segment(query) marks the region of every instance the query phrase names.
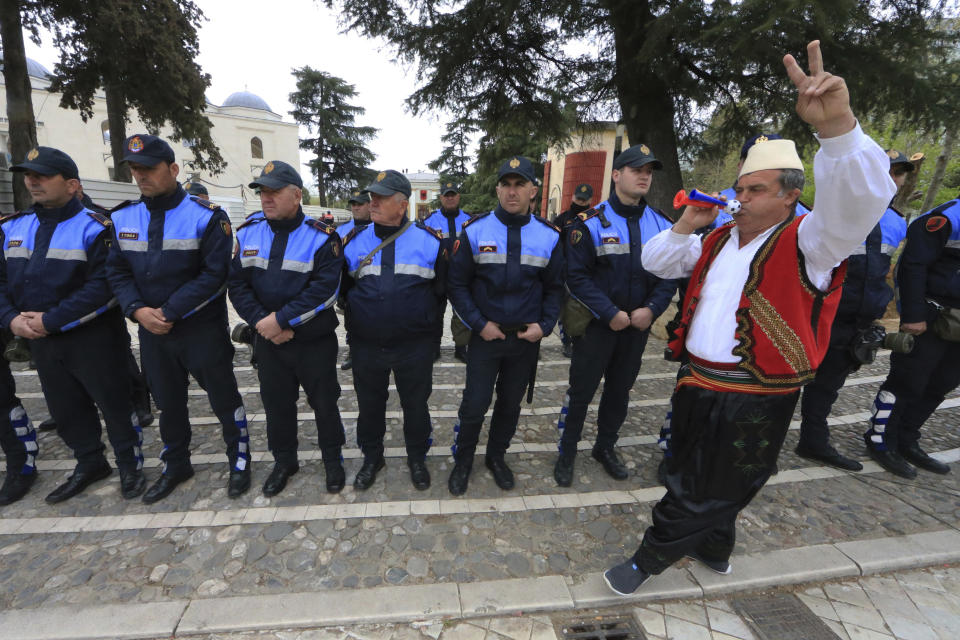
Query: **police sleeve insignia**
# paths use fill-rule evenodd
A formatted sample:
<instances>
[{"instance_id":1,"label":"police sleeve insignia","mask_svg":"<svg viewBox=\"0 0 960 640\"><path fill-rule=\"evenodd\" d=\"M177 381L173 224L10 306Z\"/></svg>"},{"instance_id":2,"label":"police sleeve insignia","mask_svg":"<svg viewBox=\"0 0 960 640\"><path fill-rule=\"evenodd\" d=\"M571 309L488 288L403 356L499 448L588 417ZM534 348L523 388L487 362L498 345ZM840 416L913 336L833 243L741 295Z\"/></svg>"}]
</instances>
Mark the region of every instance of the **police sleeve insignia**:
<instances>
[{"instance_id":1,"label":"police sleeve insignia","mask_svg":"<svg viewBox=\"0 0 960 640\"><path fill-rule=\"evenodd\" d=\"M331 248L331 251L334 257L339 257L340 253L340 245L339 241L334 241Z\"/></svg>"},{"instance_id":2,"label":"police sleeve insignia","mask_svg":"<svg viewBox=\"0 0 960 640\"><path fill-rule=\"evenodd\" d=\"M220 223L220 227L224 234L228 237L232 235L232 229L229 221L221 220Z\"/></svg>"},{"instance_id":3,"label":"police sleeve insignia","mask_svg":"<svg viewBox=\"0 0 960 640\"><path fill-rule=\"evenodd\" d=\"M940 215L935 215L937 216L932 216L926 221L925 225L925 229L929 232L933 233L938 231L944 227L947 222L947 218Z\"/></svg>"},{"instance_id":4,"label":"police sleeve insignia","mask_svg":"<svg viewBox=\"0 0 960 640\"><path fill-rule=\"evenodd\" d=\"M574 245L578 244L582 238L582 232L576 229L571 231L570 236L570 244Z\"/></svg>"}]
</instances>

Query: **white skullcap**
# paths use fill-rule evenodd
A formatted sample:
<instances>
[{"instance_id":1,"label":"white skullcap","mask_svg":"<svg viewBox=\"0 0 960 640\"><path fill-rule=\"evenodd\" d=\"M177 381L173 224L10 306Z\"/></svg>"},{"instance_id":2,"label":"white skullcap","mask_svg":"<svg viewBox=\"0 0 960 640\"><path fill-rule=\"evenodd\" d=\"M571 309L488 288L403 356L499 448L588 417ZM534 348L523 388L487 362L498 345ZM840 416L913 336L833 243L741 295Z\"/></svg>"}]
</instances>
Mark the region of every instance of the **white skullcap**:
<instances>
[{"instance_id":1,"label":"white skullcap","mask_svg":"<svg viewBox=\"0 0 960 640\"><path fill-rule=\"evenodd\" d=\"M796 150L795 143L791 140L782 139L774 140L759 140L750 148L737 178L756 171L771 169L795 169L804 170L803 164Z\"/></svg>"}]
</instances>

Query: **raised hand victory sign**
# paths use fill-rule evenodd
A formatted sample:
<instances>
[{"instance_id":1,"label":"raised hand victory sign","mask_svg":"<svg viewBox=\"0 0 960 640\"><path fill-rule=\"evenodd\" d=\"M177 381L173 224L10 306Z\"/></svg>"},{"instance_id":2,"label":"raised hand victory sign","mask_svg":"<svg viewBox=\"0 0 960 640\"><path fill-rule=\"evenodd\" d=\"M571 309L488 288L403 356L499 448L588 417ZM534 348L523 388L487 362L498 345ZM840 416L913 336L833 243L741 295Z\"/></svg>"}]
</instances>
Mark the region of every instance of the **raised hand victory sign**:
<instances>
[{"instance_id":1,"label":"raised hand victory sign","mask_svg":"<svg viewBox=\"0 0 960 640\"><path fill-rule=\"evenodd\" d=\"M856 126L856 119L850 107L848 88L843 79L824 71L819 39L807 44L810 75L805 73L791 54L784 55L783 62L790 79L798 89L796 111L803 120L816 128L821 139L845 134Z\"/></svg>"}]
</instances>

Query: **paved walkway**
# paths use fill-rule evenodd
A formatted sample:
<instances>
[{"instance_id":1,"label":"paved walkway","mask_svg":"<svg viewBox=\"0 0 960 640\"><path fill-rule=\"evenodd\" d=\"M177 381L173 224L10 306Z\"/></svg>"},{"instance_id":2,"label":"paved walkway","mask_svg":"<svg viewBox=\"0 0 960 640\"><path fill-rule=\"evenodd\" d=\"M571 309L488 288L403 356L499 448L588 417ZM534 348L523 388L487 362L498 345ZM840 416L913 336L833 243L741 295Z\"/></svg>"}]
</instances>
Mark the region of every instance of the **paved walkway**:
<instances>
[{"instance_id":1,"label":"paved walkway","mask_svg":"<svg viewBox=\"0 0 960 640\"><path fill-rule=\"evenodd\" d=\"M258 491L270 470L255 372L248 365L246 348L237 349L236 371L251 422L254 486L237 501L225 497L227 472L219 429L201 389L190 389L195 477L156 506L121 500L115 477L60 505L48 506L42 500L74 467L68 451L54 434L41 434L40 478L27 498L0 511L0 638L161 637L257 629L312 628L373 622L444 621L439 627L400 625L367 637L462 629L474 639L497 629L476 624L476 618L547 612L554 621L590 607L624 606L600 583L601 572L633 551L663 490L656 482L657 440L677 366L662 360L663 341L651 340L618 447L632 474L626 482L612 481L589 455L579 455L573 488L558 488L551 477L557 442L556 418L565 390L568 365L554 336L545 341L534 402L523 407L518 433L506 459L516 472L517 489L502 493L478 461L466 496L454 498L445 490L455 418L465 373L448 344L435 371L433 397L434 445L428 461L434 485L424 493L412 489L405 464L398 400L393 392L388 405L387 467L370 490L356 493L349 485L339 496L325 494L312 417L301 397L301 471L280 496L267 500ZM960 562L960 473L938 476L923 472L913 482L895 478L866 460L864 473L851 474L815 465L794 455L798 423L794 423L780 459L780 472L739 519L734 576L718 577L683 562L647 585L629 603L663 614L647 602L673 600L690 603L775 586L803 584ZM846 454L865 460L861 436L872 400L889 362L883 355L849 379L832 416L835 445ZM960 395L953 394L925 427L923 445L944 461L960 461ZM356 404L349 372L341 372L341 408L347 434L346 466L349 482L361 463L356 446ZM35 372L17 370L18 391L35 423L47 416ZM159 436L154 426L144 433L149 479L155 478ZM583 449L592 444L596 406L589 412ZM940 581L948 593L958 594L950 572ZM530 617L530 633L552 624Z\"/></svg>"}]
</instances>

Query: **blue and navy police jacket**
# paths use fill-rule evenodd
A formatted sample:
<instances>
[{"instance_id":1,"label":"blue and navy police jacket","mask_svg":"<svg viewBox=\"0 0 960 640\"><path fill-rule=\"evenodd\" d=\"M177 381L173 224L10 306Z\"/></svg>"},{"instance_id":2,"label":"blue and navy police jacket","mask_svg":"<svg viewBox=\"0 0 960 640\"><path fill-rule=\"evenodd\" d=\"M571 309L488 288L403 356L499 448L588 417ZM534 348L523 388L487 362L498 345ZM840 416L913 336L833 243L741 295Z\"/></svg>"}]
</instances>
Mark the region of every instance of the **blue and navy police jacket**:
<instances>
[{"instance_id":1,"label":"blue and navy police jacket","mask_svg":"<svg viewBox=\"0 0 960 640\"><path fill-rule=\"evenodd\" d=\"M902 323L914 323L932 320L926 299L950 308L960 308L960 199L955 199L939 206L913 220L908 227L906 244L899 260L897 281Z\"/></svg>"},{"instance_id":2,"label":"blue and navy police jacket","mask_svg":"<svg viewBox=\"0 0 960 640\"><path fill-rule=\"evenodd\" d=\"M452 250L453 242L458 238L464 224L470 220L472 217L461 209L452 215L447 215L440 208L422 221L426 226L434 229L440 234L444 241L444 249Z\"/></svg>"},{"instance_id":3,"label":"blue and navy police jacket","mask_svg":"<svg viewBox=\"0 0 960 640\"><path fill-rule=\"evenodd\" d=\"M33 210L7 217L0 222L3 252L0 262L0 322L6 328L20 311L42 311L44 328L50 333L65 332L100 318L117 304L106 277L106 262L112 234L109 218L85 208L79 200L74 199L62 208L49 209L36 205ZM120 322L119 314L109 314Z\"/></svg>"},{"instance_id":4,"label":"blue and navy police jacket","mask_svg":"<svg viewBox=\"0 0 960 640\"><path fill-rule=\"evenodd\" d=\"M494 211L476 216L464 225L453 251L448 282L448 296L456 313L465 325L480 333L488 320L504 327L512 328L535 322L539 324L545 336L550 334L558 318L563 298L563 254L559 230L544 219L528 214L513 215L498 206Z\"/></svg>"},{"instance_id":5,"label":"blue and navy police jacket","mask_svg":"<svg viewBox=\"0 0 960 640\"><path fill-rule=\"evenodd\" d=\"M893 291L886 282L893 254L905 237L907 226L904 220L894 208L888 207L883 216L864 241L848 258L848 267L835 322L854 322L859 325L865 325L883 316L887 306L893 296Z\"/></svg>"},{"instance_id":6,"label":"blue and navy police jacket","mask_svg":"<svg viewBox=\"0 0 960 640\"><path fill-rule=\"evenodd\" d=\"M438 234L421 223L413 223L390 244L370 256L380 243L402 228L373 224L367 225L348 235L344 245L345 262L344 299L346 326L352 340L367 341L385 345L416 339L431 339L439 322L448 268L447 253Z\"/></svg>"},{"instance_id":7,"label":"blue and navy police jacket","mask_svg":"<svg viewBox=\"0 0 960 640\"><path fill-rule=\"evenodd\" d=\"M356 218L351 218L351 220L341 225L337 226L335 231L343 241L351 231L358 226ZM369 224L369 221L359 223L360 229Z\"/></svg>"},{"instance_id":8,"label":"blue and navy police jacket","mask_svg":"<svg viewBox=\"0 0 960 640\"><path fill-rule=\"evenodd\" d=\"M237 243L230 270L229 291L231 302L243 320L252 326L273 312L281 328L294 330L296 340L306 340L331 334L339 323L333 306L339 294L343 261L342 243L332 228L319 221L306 217L300 208L291 220L268 220L261 211L253 214L237 228Z\"/></svg>"},{"instance_id":9,"label":"blue and navy police jacket","mask_svg":"<svg viewBox=\"0 0 960 640\"><path fill-rule=\"evenodd\" d=\"M227 214L215 204L187 195L179 184L170 196L144 197L137 201L123 203L111 212L115 237L107 263L108 278L125 316L132 317L134 312L141 307L160 308L166 319L175 322L223 317L226 313L225 291L233 245L233 234Z\"/></svg>"},{"instance_id":10,"label":"blue and navy police jacket","mask_svg":"<svg viewBox=\"0 0 960 640\"><path fill-rule=\"evenodd\" d=\"M673 224L668 218L642 200L638 206L624 205L614 192L609 199L597 205L594 210L581 213L567 233L566 285L571 295L580 301L605 325L621 310L628 313L638 308L648 307L656 318L667 309L678 286L678 280L657 278L642 267L642 247L646 241ZM603 226L604 218L610 226Z\"/></svg>"},{"instance_id":11,"label":"blue and navy police jacket","mask_svg":"<svg viewBox=\"0 0 960 640\"><path fill-rule=\"evenodd\" d=\"M712 224L705 227L708 232L721 226L733 220L733 216L724 210L721 210ZM738 199L734 188L730 187L721 191L719 195L724 197L728 200ZM799 216L810 212L810 210L805 204L798 200L796 206L795 215Z\"/></svg>"}]
</instances>

